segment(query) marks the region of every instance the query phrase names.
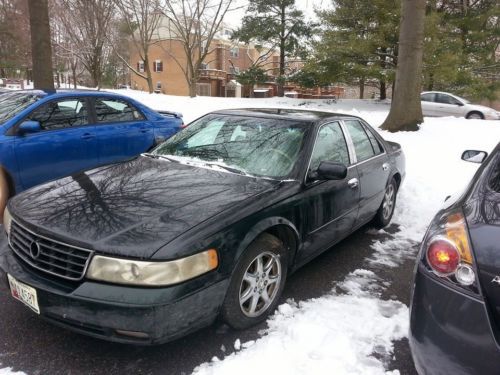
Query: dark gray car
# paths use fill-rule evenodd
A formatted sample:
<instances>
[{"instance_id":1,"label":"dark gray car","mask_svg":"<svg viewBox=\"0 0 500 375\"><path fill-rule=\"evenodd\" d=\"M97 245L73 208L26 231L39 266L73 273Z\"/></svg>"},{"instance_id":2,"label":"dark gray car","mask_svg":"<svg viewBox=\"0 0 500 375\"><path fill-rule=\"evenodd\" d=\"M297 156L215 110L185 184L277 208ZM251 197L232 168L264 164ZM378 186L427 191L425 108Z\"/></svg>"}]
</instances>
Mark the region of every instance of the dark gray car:
<instances>
[{"instance_id":1,"label":"dark gray car","mask_svg":"<svg viewBox=\"0 0 500 375\"><path fill-rule=\"evenodd\" d=\"M448 201L446 206L435 217L426 234L417 260L410 312L410 345L418 374L500 374L500 181L500 143L488 158L486 152L472 151L463 152L462 160L483 163L463 195L456 199Z\"/></svg>"}]
</instances>

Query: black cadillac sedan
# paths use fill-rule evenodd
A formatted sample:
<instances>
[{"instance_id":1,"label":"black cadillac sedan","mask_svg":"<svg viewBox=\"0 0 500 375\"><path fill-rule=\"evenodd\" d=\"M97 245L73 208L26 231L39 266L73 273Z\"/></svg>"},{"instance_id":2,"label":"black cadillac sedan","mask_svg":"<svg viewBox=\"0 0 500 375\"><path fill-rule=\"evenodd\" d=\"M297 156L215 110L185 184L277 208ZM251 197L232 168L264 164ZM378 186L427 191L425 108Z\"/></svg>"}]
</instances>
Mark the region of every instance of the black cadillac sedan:
<instances>
[{"instance_id":1,"label":"black cadillac sedan","mask_svg":"<svg viewBox=\"0 0 500 375\"><path fill-rule=\"evenodd\" d=\"M149 153L126 162L84 172L31 189L10 200L4 221L7 235L0 246L0 278L8 284L12 295L42 317L58 325L92 336L115 341L144 344L165 342L211 323L219 316L234 328L244 328L264 320L277 305L288 274L370 221L381 227L388 224L393 214L398 189L405 175L404 156L398 144L387 142L360 118L338 114L277 109L216 111L199 119Z\"/></svg>"},{"instance_id":2,"label":"black cadillac sedan","mask_svg":"<svg viewBox=\"0 0 500 375\"><path fill-rule=\"evenodd\" d=\"M476 374L487 375L500 374L500 149L500 143L487 160L483 163L463 195L449 200L446 205L436 216L430 226L422 244L415 271L415 278L410 309L410 346L417 370L421 374ZM486 152L468 150L461 156L464 160L481 163L486 157Z\"/></svg>"}]
</instances>

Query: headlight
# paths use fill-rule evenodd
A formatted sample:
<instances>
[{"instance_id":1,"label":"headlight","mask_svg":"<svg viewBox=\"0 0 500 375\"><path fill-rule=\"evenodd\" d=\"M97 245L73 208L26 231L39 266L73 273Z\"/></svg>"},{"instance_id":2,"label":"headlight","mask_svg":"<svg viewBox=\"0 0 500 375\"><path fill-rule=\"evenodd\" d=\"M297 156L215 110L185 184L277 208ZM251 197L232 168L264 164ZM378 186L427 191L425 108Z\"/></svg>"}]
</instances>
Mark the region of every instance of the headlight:
<instances>
[{"instance_id":1,"label":"headlight","mask_svg":"<svg viewBox=\"0 0 500 375\"><path fill-rule=\"evenodd\" d=\"M8 235L10 234L11 225L12 221L12 218L8 209L6 207L3 214L3 222L4 228Z\"/></svg>"},{"instance_id":2,"label":"headlight","mask_svg":"<svg viewBox=\"0 0 500 375\"><path fill-rule=\"evenodd\" d=\"M184 258L172 261L160 262L137 261L108 257L97 255L93 257L86 275L90 279L119 284L123 284L149 286L166 286L182 282L198 276L217 268L218 264L217 250L212 249Z\"/></svg>"}]
</instances>

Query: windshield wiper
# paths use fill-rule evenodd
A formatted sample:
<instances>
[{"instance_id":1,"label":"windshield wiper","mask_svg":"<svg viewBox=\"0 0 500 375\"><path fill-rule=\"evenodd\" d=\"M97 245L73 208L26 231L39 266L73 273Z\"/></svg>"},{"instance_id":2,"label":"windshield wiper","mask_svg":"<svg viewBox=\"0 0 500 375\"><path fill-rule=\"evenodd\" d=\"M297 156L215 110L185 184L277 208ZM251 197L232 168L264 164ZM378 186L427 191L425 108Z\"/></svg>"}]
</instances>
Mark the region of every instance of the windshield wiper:
<instances>
[{"instance_id":1,"label":"windshield wiper","mask_svg":"<svg viewBox=\"0 0 500 375\"><path fill-rule=\"evenodd\" d=\"M218 163L204 162L206 165L219 167L233 173L243 175L249 175L243 170L242 170L232 167L224 165L222 165Z\"/></svg>"},{"instance_id":2,"label":"windshield wiper","mask_svg":"<svg viewBox=\"0 0 500 375\"><path fill-rule=\"evenodd\" d=\"M179 160L173 159L175 158L170 158L166 156L162 155L155 154L149 153L144 153L141 155L155 159L164 159L173 162L179 163Z\"/></svg>"}]
</instances>

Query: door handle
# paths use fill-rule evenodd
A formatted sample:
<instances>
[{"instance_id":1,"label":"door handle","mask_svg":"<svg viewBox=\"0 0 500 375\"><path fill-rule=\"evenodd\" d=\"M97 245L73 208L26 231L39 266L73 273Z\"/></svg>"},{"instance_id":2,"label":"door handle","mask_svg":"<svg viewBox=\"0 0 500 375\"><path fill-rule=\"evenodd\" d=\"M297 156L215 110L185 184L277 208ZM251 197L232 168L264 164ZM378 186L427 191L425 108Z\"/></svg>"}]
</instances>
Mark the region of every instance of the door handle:
<instances>
[{"instance_id":1,"label":"door handle","mask_svg":"<svg viewBox=\"0 0 500 375\"><path fill-rule=\"evenodd\" d=\"M386 171L389 169L389 165L388 163L384 163L382 166L383 170Z\"/></svg>"},{"instance_id":2,"label":"door handle","mask_svg":"<svg viewBox=\"0 0 500 375\"><path fill-rule=\"evenodd\" d=\"M151 129L145 127L141 127L143 128L140 128L140 130L142 133L146 133L151 131Z\"/></svg>"},{"instance_id":3,"label":"door handle","mask_svg":"<svg viewBox=\"0 0 500 375\"><path fill-rule=\"evenodd\" d=\"M354 189L358 187L359 183L358 179L356 178L352 178L352 179L348 181L348 186L352 189Z\"/></svg>"},{"instance_id":4,"label":"door handle","mask_svg":"<svg viewBox=\"0 0 500 375\"><path fill-rule=\"evenodd\" d=\"M93 134L89 133L86 133L82 135L81 138L82 139L91 139L95 137Z\"/></svg>"}]
</instances>

